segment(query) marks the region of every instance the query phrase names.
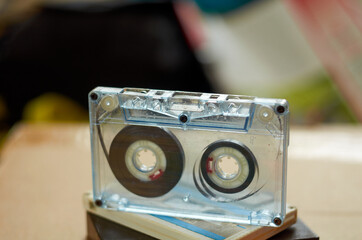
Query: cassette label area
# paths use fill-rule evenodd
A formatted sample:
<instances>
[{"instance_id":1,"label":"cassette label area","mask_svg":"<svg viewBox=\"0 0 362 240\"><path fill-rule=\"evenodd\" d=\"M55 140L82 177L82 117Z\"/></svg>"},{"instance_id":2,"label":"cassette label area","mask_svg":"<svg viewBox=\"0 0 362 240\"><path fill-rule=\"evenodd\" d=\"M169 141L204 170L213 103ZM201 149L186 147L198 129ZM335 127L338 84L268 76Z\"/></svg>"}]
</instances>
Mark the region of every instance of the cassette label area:
<instances>
[{"instance_id":1,"label":"cassette label area","mask_svg":"<svg viewBox=\"0 0 362 240\"><path fill-rule=\"evenodd\" d=\"M244 96L170 91L130 88L109 88L99 87L90 92L89 97L93 171L93 189L94 199L99 206L115 210L212 220L270 226L281 226L285 215L286 166L289 131L289 110L287 101L282 99L269 99Z\"/></svg>"}]
</instances>

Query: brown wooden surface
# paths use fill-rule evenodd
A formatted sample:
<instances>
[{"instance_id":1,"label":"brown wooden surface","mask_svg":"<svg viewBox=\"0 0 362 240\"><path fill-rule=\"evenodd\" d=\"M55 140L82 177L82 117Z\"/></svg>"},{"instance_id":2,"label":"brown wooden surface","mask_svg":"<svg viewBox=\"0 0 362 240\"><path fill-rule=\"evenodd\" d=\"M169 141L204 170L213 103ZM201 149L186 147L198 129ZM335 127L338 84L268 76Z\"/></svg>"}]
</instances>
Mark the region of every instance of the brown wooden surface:
<instances>
[{"instance_id":1,"label":"brown wooden surface","mask_svg":"<svg viewBox=\"0 0 362 240\"><path fill-rule=\"evenodd\" d=\"M85 211L82 205L82 194L91 189L91 168L89 134L89 128L87 124L48 124L46 125L19 125L14 128L1 152L0 165L0 239L84 239L86 235L86 226ZM361 189L362 181L362 127L354 126L324 126L309 128L292 128L289 152L288 175L288 202L298 207L298 216L314 231L323 239L358 239L362 234L362 193Z\"/></svg>"}]
</instances>

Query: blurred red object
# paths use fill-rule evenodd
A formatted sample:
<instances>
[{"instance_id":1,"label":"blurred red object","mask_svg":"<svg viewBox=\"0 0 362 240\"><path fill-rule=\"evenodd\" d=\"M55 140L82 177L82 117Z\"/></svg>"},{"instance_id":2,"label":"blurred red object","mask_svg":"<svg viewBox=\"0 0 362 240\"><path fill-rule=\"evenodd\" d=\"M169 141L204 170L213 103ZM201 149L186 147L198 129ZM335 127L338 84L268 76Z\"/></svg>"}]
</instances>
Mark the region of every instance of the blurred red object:
<instances>
[{"instance_id":1,"label":"blurred red object","mask_svg":"<svg viewBox=\"0 0 362 240\"><path fill-rule=\"evenodd\" d=\"M184 34L187 41L189 45L192 49L196 50L200 49L205 41L205 35L202 27L201 18L199 11L197 7L193 2L178 1L173 4L176 15L179 21Z\"/></svg>"}]
</instances>

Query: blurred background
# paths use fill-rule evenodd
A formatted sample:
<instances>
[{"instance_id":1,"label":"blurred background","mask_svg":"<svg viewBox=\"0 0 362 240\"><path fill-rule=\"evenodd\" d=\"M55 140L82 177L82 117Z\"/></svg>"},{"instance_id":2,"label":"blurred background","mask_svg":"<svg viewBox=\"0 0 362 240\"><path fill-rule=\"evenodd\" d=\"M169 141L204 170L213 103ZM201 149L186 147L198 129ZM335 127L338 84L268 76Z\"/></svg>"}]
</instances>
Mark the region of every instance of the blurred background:
<instances>
[{"instance_id":1,"label":"blurred background","mask_svg":"<svg viewBox=\"0 0 362 240\"><path fill-rule=\"evenodd\" d=\"M0 0L0 129L2 142L13 124L20 121L37 122L70 121L88 121L87 93L96 86L137 87L206 92L214 92L284 98L289 100L292 111L292 124L311 125L323 123L357 123L362 121L362 0L317 0L240 0L154 1L88 0Z\"/></svg>"}]
</instances>

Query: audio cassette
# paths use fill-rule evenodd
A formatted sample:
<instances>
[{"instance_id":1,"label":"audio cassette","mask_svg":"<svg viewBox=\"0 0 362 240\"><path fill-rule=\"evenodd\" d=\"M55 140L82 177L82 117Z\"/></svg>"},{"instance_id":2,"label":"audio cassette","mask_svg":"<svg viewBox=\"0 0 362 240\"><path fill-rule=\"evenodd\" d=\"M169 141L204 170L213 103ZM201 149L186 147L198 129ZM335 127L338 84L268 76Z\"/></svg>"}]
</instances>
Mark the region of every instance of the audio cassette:
<instances>
[{"instance_id":1,"label":"audio cassette","mask_svg":"<svg viewBox=\"0 0 362 240\"><path fill-rule=\"evenodd\" d=\"M286 212L286 180L287 150L289 138L289 109L287 100L234 95L159 90L132 88L115 88L99 87L90 92L89 97L93 181L93 198L97 206L113 210L147 214L220 221L267 226L280 226L283 222Z\"/></svg>"}]
</instances>

